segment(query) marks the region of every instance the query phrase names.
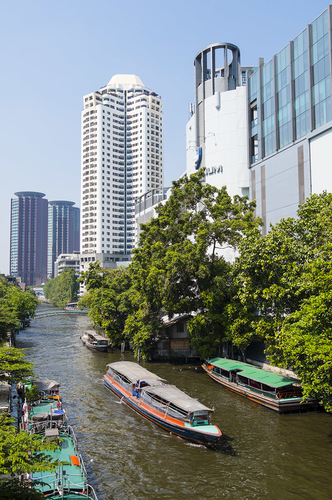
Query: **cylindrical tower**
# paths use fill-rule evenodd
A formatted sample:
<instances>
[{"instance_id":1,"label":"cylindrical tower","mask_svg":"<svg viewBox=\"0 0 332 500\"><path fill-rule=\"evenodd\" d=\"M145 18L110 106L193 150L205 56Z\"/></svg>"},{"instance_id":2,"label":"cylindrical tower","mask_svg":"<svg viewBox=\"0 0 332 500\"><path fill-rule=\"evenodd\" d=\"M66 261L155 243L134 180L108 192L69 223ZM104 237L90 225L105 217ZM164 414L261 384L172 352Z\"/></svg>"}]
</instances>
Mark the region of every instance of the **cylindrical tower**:
<instances>
[{"instance_id":1,"label":"cylindrical tower","mask_svg":"<svg viewBox=\"0 0 332 500\"><path fill-rule=\"evenodd\" d=\"M208 46L197 54L194 61L195 73L195 104L196 126L196 147L202 148L202 162L204 157L205 129L205 122L204 118L205 114L205 99L216 94L216 99L220 98L218 93L236 89L236 87L241 85L240 74L240 51L238 47L230 43L216 43Z\"/></svg>"}]
</instances>

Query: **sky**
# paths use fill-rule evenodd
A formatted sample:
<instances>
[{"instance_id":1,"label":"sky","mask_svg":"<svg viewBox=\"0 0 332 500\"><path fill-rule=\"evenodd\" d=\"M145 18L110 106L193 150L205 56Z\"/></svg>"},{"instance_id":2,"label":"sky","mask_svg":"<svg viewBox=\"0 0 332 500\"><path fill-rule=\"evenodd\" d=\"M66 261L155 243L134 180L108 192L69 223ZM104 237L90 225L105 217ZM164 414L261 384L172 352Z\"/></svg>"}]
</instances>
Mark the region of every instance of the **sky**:
<instances>
[{"instance_id":1,"label":"sky","mask_svg":"<svg viewBox=\"0 0 332 500\"><path fill-rule=\"evenodd\" d=\"M53 2L44 0L4 0L1 5L0 26L0 111L1 115L0 124L0 273L9 273L10 201L18 191L40 191L49 200L70 200L80 207L80 123L84 95L105 86L114 74L137 74L144 85L161 96L163 105L164 125L164 170L165 186L169 186L185 169L185 127L189 117L189 105L194 100L194 59L198 52L213 43L231 42L240 48L242 66L256 66L260 56L267 62L327 8L328 2L320 0L280 0L276 2L264 0L126 0L58 0Z\"/></svg>"}]
</instances>

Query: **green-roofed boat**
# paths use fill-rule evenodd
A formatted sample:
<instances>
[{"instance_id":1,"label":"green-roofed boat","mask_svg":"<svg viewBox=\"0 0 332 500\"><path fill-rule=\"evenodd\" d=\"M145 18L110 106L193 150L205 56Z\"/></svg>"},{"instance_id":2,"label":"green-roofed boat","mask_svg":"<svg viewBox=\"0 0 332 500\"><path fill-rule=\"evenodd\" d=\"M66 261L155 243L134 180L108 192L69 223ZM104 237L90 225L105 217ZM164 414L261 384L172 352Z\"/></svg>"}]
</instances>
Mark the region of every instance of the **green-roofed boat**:
<instances>
[{"instance_id":1,"label":"green-roofed boat","mask_svg":"<svg viewBox=\"0 0 332 500\"><path fill-rule=\"evenodd\" d=\"M280 413L303 410L312 407L317 406L317 401L311 400L303 403L302 394L302 390L297 379L279 374L259 368L249 364L229 359L216 357L205 362L202 367L212 379L234 392L248 399Z\"/></svg>"}]
</instances>

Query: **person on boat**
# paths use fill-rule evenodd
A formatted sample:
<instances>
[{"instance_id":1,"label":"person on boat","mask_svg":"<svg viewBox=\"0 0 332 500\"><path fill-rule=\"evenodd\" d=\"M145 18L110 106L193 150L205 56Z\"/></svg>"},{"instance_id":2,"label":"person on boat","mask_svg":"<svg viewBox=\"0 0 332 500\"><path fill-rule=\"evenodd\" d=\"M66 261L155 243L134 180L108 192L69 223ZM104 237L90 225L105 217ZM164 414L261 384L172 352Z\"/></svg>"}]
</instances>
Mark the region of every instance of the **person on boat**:
<instances>
[{"instance_id":1,"label":"person on boat","mask_svg":"<svg viewBox=\"0 0 332 500\"><path fill-rule=\"evenodd\" d=\"M137 396L138 399L140 396L140 381L138 378L135 385L135 394L133 394Z\"/></svg>"}]
</instances>

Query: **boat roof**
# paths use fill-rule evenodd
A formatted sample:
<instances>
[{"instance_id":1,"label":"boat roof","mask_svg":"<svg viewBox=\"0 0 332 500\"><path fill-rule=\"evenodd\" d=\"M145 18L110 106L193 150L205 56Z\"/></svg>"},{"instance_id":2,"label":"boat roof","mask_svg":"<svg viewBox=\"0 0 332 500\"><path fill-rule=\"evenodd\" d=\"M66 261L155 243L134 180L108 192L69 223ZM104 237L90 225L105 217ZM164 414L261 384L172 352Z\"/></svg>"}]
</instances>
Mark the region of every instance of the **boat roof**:
<instances>
[{"instance_id":1,"label":"boat roof","mask_svg":"<svg viewBox=\"0 0 332 500\"><path fill-rule=\"evenodd\" d=\"M137 363L134 362L124 361L109 363L107 366L108 367L115 370L123 375L127 378L133 383L136 383L137 380L143 381L152 386L162 383L168 383L157 375L147 370Z\"/></svg>"},{"instance_id":2,"label":"boat roof","mask_svg":"<svg viewBox=\"0 0 332 500\"><path fill-rule=\"evenodd\" d=\"M104 340L108 341L109 340L105 337L101 335L96 333L96 332L92 330L89 330L85 331L86 334L91 336L95 338L97 340Z\"/></svg>"},{"instance_id":3,"label":"boat roof","mask_svg":"<svg viewBox=\"0 0 332 500\"><path fill-rule=\"evenodd\" d=\"M149 393L160 397L178 407L190 413L197 411L213 411L212 409L207 407L195 399L191 397L173 385L167 384L168 385L162 384L164 385L143 388L144 391Z\"/></svg>"},{"instance_id":4,"label":"boat roof","mask_svg":"<svg viewBox=\"0 0 332 500\"><path fill-rule=\"evenodd\" d=\"M60 384L56 381L54 380L42 379L40 380L34 380L33 383L39 390L44 391L54 391L59 390L60 386Z\"/></svg>"},{"instance_id":5,"label":"boat roof","mask_svg":"<svg viewBox=\"0 0 332 500\"><path fill-rule=\"evenodd\" d=\"M142 367L142 366L134 362L120 361L106 365L110 368L122 374L133 383L139 380L148 384L148 387L143 387L143 391L151 393L162 398L167 401L184 410L190 412L206 410L204 411L213 411L213 410L200 403L200 402L186 394L175 386L170 384L164 379Z\"/></svg>"},{"instance_id":6,"label":"boat roof","mask_svg":"<svg viewBox=\"0 0 332 500\"><path fill-rule=\"evenodd\" d=\"M298 381L294 378L275 373L259 368L257 368L250 364L230 359L216 357L208 360L208 363L223 369L230 371L236 370L239 375L246 377L250 379L264 384L276 388L278 388L290 385Z\"/></svg>"}]
</instances>

